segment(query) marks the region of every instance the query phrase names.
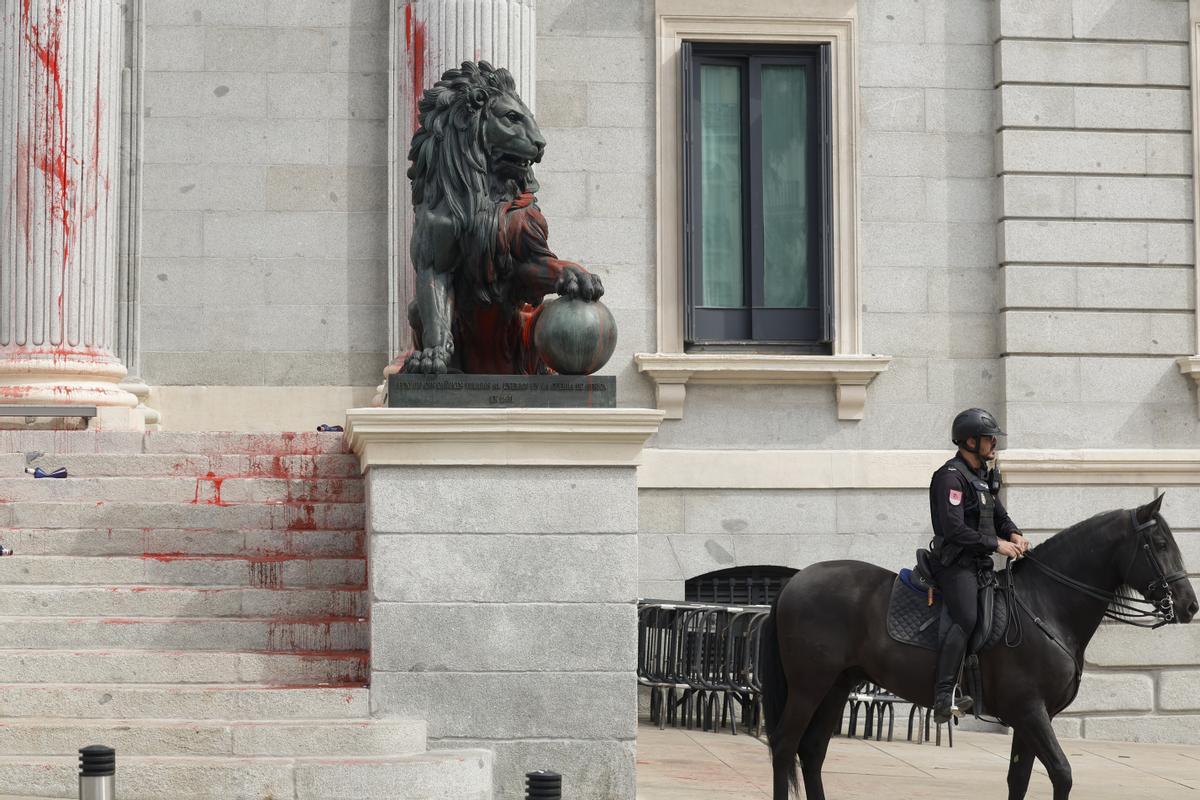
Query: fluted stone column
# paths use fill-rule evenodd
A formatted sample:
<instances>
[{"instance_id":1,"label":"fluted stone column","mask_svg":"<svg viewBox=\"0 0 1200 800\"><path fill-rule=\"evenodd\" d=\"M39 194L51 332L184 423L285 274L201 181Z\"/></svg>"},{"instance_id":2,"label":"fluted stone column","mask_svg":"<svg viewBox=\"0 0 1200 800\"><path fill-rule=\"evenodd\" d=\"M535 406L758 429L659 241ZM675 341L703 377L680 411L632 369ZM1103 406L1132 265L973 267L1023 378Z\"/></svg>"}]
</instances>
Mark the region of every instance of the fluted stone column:
<instances>
[{"instance_id":1,"label":"fluted stone column","mask_svg":"<svg viewBox=\"0 0 1200 800\"><path fill-rule=\"evenodd\" d=\"M0 403L11 405L92 405L100 407L99 427L134 428L142 425L136 397L118 386L127 371L115 354L119 197L119 147L124 26L122 5L116 0L0 0L0 289Z\"/></svg>"},{"instance_id":2,"label":"fluted stone column","mask_svg":"<svg viewBox=\"0 0 1200 800\"><path fill-rule=\"evenodd\" d=\"M445 70L469 60L483 60L510 71L527 106L534 110L536 21L534 0L396 0L392 9L391 48L390 169L389 345L393 357L407 350L411 342L406 306L413 295L413 272L408 252L412 223L407 154L411 138L418 126L417 103L423 91L434 83Z\"/></svg>"}]
</instances>

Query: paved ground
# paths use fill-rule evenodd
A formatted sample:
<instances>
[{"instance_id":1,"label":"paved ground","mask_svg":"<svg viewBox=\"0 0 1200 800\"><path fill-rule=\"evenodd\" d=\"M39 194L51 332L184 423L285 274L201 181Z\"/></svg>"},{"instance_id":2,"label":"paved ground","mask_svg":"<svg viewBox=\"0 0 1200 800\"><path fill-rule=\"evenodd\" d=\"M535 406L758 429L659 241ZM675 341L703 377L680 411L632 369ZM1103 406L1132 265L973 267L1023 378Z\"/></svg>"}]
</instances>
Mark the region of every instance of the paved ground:
<instances>
[{"instance_id":1,"label":"paved ground","mask_svg":"<svg viewBox=\"0 0 1200 800\"><path fill-rule=\"evenodd\" d=\"M832 800L869 800L930 797L981 800L1007 799L1006 779L1009 739L1000 734L956 732L954 749L903 741L874 743L837 737L832 741L825 767L825 790ZM750 736L664 729L642 724L637 740L637 800L770 800L770 771L764 744ZM1075 788L1071 795L1082 800L1200 800L1200 746L1132 744L1067 739L1062 743L1072 763ZM1051 800L1050 782L1038 764L1027 796L1032 800Z\"/></svg>"}]
</instances>

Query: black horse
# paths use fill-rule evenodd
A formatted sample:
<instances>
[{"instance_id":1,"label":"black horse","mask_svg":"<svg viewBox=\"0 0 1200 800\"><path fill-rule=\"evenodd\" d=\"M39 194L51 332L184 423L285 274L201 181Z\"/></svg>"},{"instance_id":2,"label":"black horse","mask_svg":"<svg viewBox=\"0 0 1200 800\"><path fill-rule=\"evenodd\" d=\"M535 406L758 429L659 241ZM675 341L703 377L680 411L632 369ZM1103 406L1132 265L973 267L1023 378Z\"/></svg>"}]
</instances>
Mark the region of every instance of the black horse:
<instances>
[{"instance_id":1,"label":"black horse","mask_svg":"<svg viewBox=\"0 0 1200 800\"><path fill-rule=\"evenodd\" d=\"M1171 530L1158 512L1163 496L1139 509L1101 513L1052 537L1011 568L1019 593L1017 620L1025 622L1019 644L1009 628L1009 646L998 645L980 655L984 698L990 711L1013 729L1008 781L1010 800L1025 798L1035 756L1044 764L1054 788L1053 800L1067 800L1072 786L1071 770L1050 722L1073 701L1078 689L1085 649L1114 601L1121 607L1123 587L1133 587L1154 606L1147 615L1161 623L1190 621L1200 609ZM855 560L817 563L798 572L781 591L764 626L761 665L765 719L773 766L773 800L787 800L796 783L798 759L808 800L824 800L821 771L831 735L839 726L849 691L862 680L871 680L912 703L931 707L936 653L892 640L886 629L886 612L895 572Z\"/></svg>"}]
</instances>

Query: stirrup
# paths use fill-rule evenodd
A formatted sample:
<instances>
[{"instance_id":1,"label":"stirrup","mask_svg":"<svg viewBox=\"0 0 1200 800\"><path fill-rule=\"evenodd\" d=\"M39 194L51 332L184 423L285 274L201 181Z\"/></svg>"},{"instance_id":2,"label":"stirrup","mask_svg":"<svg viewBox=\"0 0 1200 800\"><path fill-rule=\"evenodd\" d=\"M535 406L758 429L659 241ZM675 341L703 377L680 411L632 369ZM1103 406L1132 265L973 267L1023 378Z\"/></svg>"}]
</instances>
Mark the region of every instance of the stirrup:
<instances>
[{"instance_id":1,"label":"stirrup","mask_svg":"<svg viewBox=\"0 0 1200 800\"><path fill-rule=\"evenodd\" d=\"M973 706L973 699L969 696L964 695L951 702L949 709L946 713L939 713L935 703L935 707L933 711L934 720L937 725L948 723L953 719L958 719L963 717L969 713Z\"/></svg>"}]
</instances>

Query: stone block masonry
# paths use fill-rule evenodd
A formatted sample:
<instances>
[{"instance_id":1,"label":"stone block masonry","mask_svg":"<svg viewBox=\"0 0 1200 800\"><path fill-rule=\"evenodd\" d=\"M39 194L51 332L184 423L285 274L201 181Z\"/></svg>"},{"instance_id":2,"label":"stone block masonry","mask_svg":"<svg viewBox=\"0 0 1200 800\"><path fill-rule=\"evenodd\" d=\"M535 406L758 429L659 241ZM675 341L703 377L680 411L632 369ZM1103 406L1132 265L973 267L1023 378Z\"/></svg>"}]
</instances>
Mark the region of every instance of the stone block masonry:
<instances>
[{"instance_id":1,"label":"stone block masonry","mask_svg":"<svg viewBox=\"0 0 1200 800\"><path fill-rule=\"evenodd\" d=\"M374 386L387 359L387 91L389 2L182 2L154 0L145 3L146 48L143 186L142 345L144 377L154 385L307 386Z\"/></svg>"},{"instance_id":2,"label":"stone block masonry","mask_svg":"<svg viewBox=\"0 0 1200 800\"><path fill-rule=\"evenodd\" d=\"M1000 308L1006 426L1013 434L1010 447L1103 447L1192 446L1200 437L1196 425L1178 423L1196 416L1190 380L1180 375L1175 360L1196 350L1192 183L1192 127L1188 69L1188 3L1169 0L1106 3L1003 0L995 6L995 77L997 92L998 247L1002 288ZM1120 393L1104 388L1116 384L1126 390Z\"/></svg>"},{"instance_id":3,"label":"stone block masonry","mask_svg":"<svg viewBox=\"0 0 1200 800\"><path fill-rule=\"evenodd\" d=\"M431 747L487 747L495 752L496 798L523 798L523 772L542 768L563 772L571 796L591 800L632 800L636 705L636 669L637 493L634 467L578 466L372 466L368 472L373 714L428 718Z\"/></svg>"}]
</instances>

